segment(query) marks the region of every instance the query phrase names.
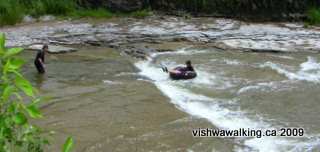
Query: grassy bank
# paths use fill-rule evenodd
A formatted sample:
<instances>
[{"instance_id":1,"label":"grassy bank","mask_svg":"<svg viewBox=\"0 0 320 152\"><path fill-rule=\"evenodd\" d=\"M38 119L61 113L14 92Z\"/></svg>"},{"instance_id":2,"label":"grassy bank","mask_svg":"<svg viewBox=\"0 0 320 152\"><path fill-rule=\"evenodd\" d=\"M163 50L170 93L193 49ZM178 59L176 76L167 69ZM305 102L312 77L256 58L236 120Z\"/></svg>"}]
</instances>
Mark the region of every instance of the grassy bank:
<instances>
[{"instance_id":1,"label":"grassy bank","mask_svg":"<svg viewBox=\"0 0 320 152\"><path fill-rule=\"evenodd\" d=\"M7 25L13 25L22 21L24 16L30 15L36 18L45 15L52 15L65 18L73 18L77 19L86 17L91 18L98 18L125 17L130 17L143 18L150 15L151 9L140 10L133 12L114 12L110 11L105 8L99 8L100 4L93 9L89 4L88 0L17 0L1 0L0 7L0 26ZM167 11L182 10L192 14L202 13L207 14L213 14L217 13L223 16L230 17L246 16L244 18L249 17L253 18L252 20L259 18L271 19L275 22L277 18L283 18L281 16L282 12L278 12L282 8L275 2L267 1L266 5L259 5L261 9L257 9L253 2L257 3L256 0L252 0L252 4L251 2L232 0L224 1L220 0L216 1L212 0L177 0L173 1L165 0L160 1L155 1L147 5L146 7L152 7L153 9ZM319 6L311 3L301 3L306 5L301 8L289 11L307 15L306 23L309 25L320 25L320 8L314 7L313 6ZM265 13L259 13L260 10ZM271 11L266 14L270 9ZM298 20L304 19L303 17ZM87 2L85 3L79 3L81 2ZM294 3L295 4L301 4L300 3ZM256 11L256 13L252 12Z\"/></svg>"},{"instance_id":2,"label":"grassy bank","mask_svg":"<svg viewBox=\"0 0 320 152\"><path fill-rule=\"evenodd\" d=\"M100 8L94 9L80 7L75 0L17 0L1 0L0 7L0 26L7 25L13 25L22 21L25 15L30 15L34 17L38 17L44 15L51 15L67 17L76 18L90 17L91 18L110 18L116 16L129 16L133 17L142 18L150 15L150 10L141 10L134 12L126 13L112 12L104 8Z\"/></svg>"},{"instance_id":3,"label":"grassy bank","mask_svg":"<svg viewBox=\"0 0 320 152\"><path fill-rule=\"evenodd\" d=\"M121 12L112 12L108 10L103 8L95 9L84 9L82 8L71 12L67 14L67 17L76 18L86 18L84 17L93 18L104 18L121 17L126 17L143 18L149 16L152 14L150 10L148 9L140 10L132 12L125 12L127 13Z\"/></svg>"},{"instance_id":4,"label":"grassy bank","mask_svg":"<svg viewBox=\"0 0 320 152\"><path fill-rule=\"evenodd\" d=\"M311 8L307 13L307 23L313 25L320 25L320 8Z\"/></svg>"}]
</instances>

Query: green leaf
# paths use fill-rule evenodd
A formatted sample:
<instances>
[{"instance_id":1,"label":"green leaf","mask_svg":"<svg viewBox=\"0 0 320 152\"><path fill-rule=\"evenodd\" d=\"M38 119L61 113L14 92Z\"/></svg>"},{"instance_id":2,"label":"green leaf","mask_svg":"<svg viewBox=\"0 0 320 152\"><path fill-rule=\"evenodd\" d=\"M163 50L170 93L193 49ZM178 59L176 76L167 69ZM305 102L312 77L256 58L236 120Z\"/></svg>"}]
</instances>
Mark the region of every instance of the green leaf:
<instances>
[{"instance_id":1,"label":"green leaf","mask_svg":"<svg viewBox=\"0 0 320 152\"><path fill-rule=\"evenodd\" d=\"M4 33L0 33L0 52L4 52L5 44L5 34Z\"/></svg>"},{"instance_id":2,"label":"green leaf","mask_svg":"<svg viewBox=\"0 0 320 152\"><path fill-rule=\"evenodd\" d=\"M18 69L22 68L21 67L25 62L25 61L21 59L15 58L16 59L12 59L10 63L9 69L14 69L14 70Z\"/></svg>"},{"instance_id":3,"label":"green leaf","mask_svg":"<svg viewBox=\"0 0 320 152\"><path fill-rule=\"evenodd\" d=\"M20 94L16 92L14 92L15 97L20 101L24 101L23 100Z\"/></svg>"},{"instance_id":4,"label":"green leaf","mask_svg":"<svg viewBox=\"0 0 320 152\"><path fill-rule=\"evenodd\" d=\"M43 117L39 109L36 105L31 105L27 107L26 110L30 116L30 117L35 118L42 118Z\"/></svg>"},{"instance_id":5,"label":"green leaf","mask_svg":"<svg viewBox=\"0 0 320 152\"><path fill-rule=\"evenodd\" d=\"M23 77L22 74L21 74L16 70L11 70L10 72L14 73L15 75L19 77Z\"/></svg>"},{"instance_id":6,"label":"green leaf","mask_svg":"<svg viewBox=\"0 0 320 152\"><path fill-rule=\"evenodd\" d=\"M5 101L7 101L13 92L14 91L14 87L12 86L6 86L4 90L2 95L2 99Z\"/></svg>"},{"instance_id":7,"label":"green leaf","mask_svg":"<svg viewBox=\"0 0 320 152\"><path fill-rule=\"evenodd\" d=\"M49 145L50 145L50 141L46 139L45 138L42 142L44 143L42 144Z\"/></svg>"},{"instance_id":8,"label":"green leaf","mask_svg":"<svg viewBox=\"0 0 320 152\"><path fill-rule=\"evenodd\" d=\"M22 125L26 124L27 120L26 116L22 113L17 113L13 118L13 120L16 124L21 125Z\"/></svg>"},{"instance_id":9,"label":"green leaf","mask_svg":"<svg viewBox=\"0 0 320 152\"><path fill-rule=\"evenodd\" d=\"M9 105L7 109L8 112L11 113L15 113L17 109L17 104L15 103L13 103Z\"/></svg>"},{"instance_id":10,"label":"green leaf","mask_svg":"<svg viewBox=\"0 0 320 152\"><path fill-rule=\"evenodd\" d=\"M33 100L31 105L37 105L41 103L43 101L39 98L38 98L34 100Z\"/></svg>"},{"instance_id":11,"label":"green leaf","mask_svg":"<svg viewBox=\"0 0 320 152\"><path fill-rule=\"evenodd\" d=\"M23 48L12 48L10 49L9 49L5 52L4 57L5 58L10 57L14 55L19 54L22 50L23 52Z\"/></svg>"},{"instance_id":12,"label":"green leaf","mask_svg":"<svg viewBox=\"0 0 320 152\"><path fill-rule=\"evenodd\" d=\"M25 94L31 97L35 96L34 95L33 90L33 88L29 81L28 81L22 77L17 75L15 79L15 83L18 88L22 90Z\"/></svg>"},{"instance_id":13,"label":"green leaf","mask_svg":"<svg viewBox=\"0 0 320 152\"><path fill-rule=\"evenodd\" d=\"M64 143L62 152L71 152L71 151L73 147L74 142L72 137L68 137L65 143Z\"/></svg>"},{"instance_id":14,"label":"green leaf","mask_svg":"<svg viewBox=\"0 0 320 152\"><path fill-rule=\"evenodd\" d=\"M7 62L6 62L4 67L3 70L5 73L9 71L10 72L14 73L18 71L25 62L24 60L16 58L12 58L12 59L7 60Z\"/></svg>"},{"instance_id":15,"label":"green leaf","mask_svg":"<svg viewBox=\"0 0 320 152\"><path fill-rule=\"evenodd\" d=\"M8 72L9 70L10 64L10 60L6 60L5 63L5 65L4 65L2 70L4 74Z\"/></svg>"}]
</instances>

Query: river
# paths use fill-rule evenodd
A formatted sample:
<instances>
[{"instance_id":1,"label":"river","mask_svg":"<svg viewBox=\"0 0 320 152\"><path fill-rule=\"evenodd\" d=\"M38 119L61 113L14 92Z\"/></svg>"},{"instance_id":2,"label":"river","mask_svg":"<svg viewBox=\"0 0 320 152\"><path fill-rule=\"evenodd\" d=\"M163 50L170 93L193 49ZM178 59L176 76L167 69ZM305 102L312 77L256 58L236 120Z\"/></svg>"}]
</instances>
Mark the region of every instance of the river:
<instances>
[{"instance_id":1,"label":"river","mask_svg":"<svg viewBox=\"0 0 320 152\"><path fill-rule=\"evenodd\" d=\"M275 137L249 138L242 138L230 140L233 146L227 151L259 151L263 152L278 151L316 151L319 147L319 126L320 122L316 119L320 107L318 103L319 96L318 91L320 88L318 84L320 79L319 72L320 68L319 55L309 54L297 54L275 55L271 53L240 53L221 51L212 49L182 48L176 52L165 54L154 54L157 56L156 61L144 62L139 62L135 64L141 70L140 74L146 76L152 80L152 81L163 94L169 97L171 102L179 109L193 116L207 119L214 127L233 130L234 129L244 128L269 129L274 128L278 129L288 127L304 128L305 136L296 138ZM159 65L166 65L170 68L174 68L174 66L183 64L185 60L192 59L194 65L198 72L198 77L193 80L183 81L173 81L169 79L167 75L163 73L159 73ZM214 149L218 152L222 149Z\"/></svg>"},{"instance_id":2,"label":"river","mask_svg":"<svg viewBox=\"0 0 320 152\"><path fill-rule=\"evenodd\" d=\"M115 23L102 23L98 33L94 31L96 38L105 40L104 35L115 37L108 37L114 44L114 39L126 41L126 48L121 45L117 47L107 45L97 46L88 46L80 43L85 40L66 37L63 37L64 43L66 39L82 45L72 45L79 51L63 54L50 54L47 58L47 65L48 73L42 77L37 75L32 63L35 52L29 51L24 52L23 57L29 62L24 69L25 74L39 90L41 96L48 98L42 108L45 114L46 118L37 123L42 126L55 131L53 145L48 151L57 151L67 135L74 135L76 142L76 151L187 151L191 152L206 151L237 151L281 152L291 151L295 152L316 151L320 149L319 126L320 122L317 118L320 108L319 102L320 80L320 57L318 53L320 32L314 29L307 29L297 24L253 24L230 20L217 19L213 25L210 18L183 21L173 18L166 22L159 20L128 21L130 25L125 24L124 21L110 21ZM222 138L214 137L202 138L192 137L192 130L201 128L226 129L230 130L242 128L259 129L278 129L287 127L304 129L304 137L254 137ZM170 69L183 64L187 60L192 60L198 75L194 80L172 81L167 74L161 71L161 66L166 66ZM145 60L137 59L125 54L122 49L130 49L135 50L142 46ZM8 40L11 45L28 44L27 37ZM91 26L86 23L82 30L92 27L96 28L100 25ZM159 51L148 51L144 48L154 48ZM20 34L11 33L11 39ZM4 32L13 31L15 29L5 29ZM57 35L54 40L62 42L62 38L57 40ZM43 40L39 39L34 39L37 43ZM69 32L76 29L64 29ZM101 32L107 25L108 29ZM49 35L56 32L47 32ZM43 34L40 38L47 36Z\"/></svg>"}]
</instances>

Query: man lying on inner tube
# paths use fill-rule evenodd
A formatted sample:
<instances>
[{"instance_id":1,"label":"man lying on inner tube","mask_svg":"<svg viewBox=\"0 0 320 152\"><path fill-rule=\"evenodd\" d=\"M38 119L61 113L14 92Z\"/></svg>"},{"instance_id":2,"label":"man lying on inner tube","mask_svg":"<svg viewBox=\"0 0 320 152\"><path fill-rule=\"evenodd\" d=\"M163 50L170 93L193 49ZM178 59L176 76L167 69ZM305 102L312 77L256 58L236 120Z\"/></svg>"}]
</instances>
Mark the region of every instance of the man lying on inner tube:
<instances>
[{"instance_id":1,"label":"man lying on inner tube","mask_svg":"<svg viewBox=\"0 0 320 152\"><path fill-rule=\"evenodd\" d=\"M192 65L190 60L189 60L187 61L186 62L186 67L177 67L172 70L168 70L166 67L163 69L165 72L169 72L171 78L174 79L178 80L179 79L191 79L196 77L197 75Z\"/></svg>"}]
</instances>

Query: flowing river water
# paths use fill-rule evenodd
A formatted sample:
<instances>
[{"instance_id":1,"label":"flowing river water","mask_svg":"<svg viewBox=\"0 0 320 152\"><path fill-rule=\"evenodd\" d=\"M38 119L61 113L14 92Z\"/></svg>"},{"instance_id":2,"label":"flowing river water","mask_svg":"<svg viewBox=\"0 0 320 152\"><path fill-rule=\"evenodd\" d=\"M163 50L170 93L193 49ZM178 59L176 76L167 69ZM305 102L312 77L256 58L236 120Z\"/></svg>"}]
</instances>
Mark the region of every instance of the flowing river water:
<instances>
[{"instance_id":1,"label":"flowing river water","mask_svg":"<svg viewBox=\"0 0 320 152\"><path fill-rule=\"evenodd\" d=\"M320 71L319 55L303 54L275 55L273 54L223 52L212 49L204 49L190 48L188 49L182 49L177 52L165 54L155 54L157 57L155 62L139 62L135 64L141 70L140 74L148 77L157 87L163 94L169 97L171 102L179 109L191 115L198 117L207 119L214 127L228 129L251 128L262 129L266 129L286 127L300 127L305 129L306 137L294 138L275 137L249 138L242 138L229 141L235 145L232 151L319 151L319 122L317 118L319 111L318 95L319 85ZM159 73L159 64L166 65L171 68L182 63L187 59L192 59L199 74L197 78L193 80L183 81L173 81L169 79L167 75L163 73ZM237 144L248 146L246 147L237 147Z\"/></svg>"},{"instance_id":2,"label":"flowing river water","mask_svg":"<svg viewBox=\"0 0 320 152\"><path fill-rule=\"evenodd\" d=\"M278 37L265 31L262 36L257 36L255 40L245 40L246 34L236 37L232 34L233 40L226 39L225 43L234 47L226 50L204 44L199 45L192 42L168 42L157 44L157 48L169 48L174 51L162 52L151 52L145 60L139 60L123 55L118 51L109 47L78 47L80 51L64 54L47 55L47 74L43 76L37 75L33 67L32 62L35 52L27 51L23 55L29 63L24 70L25 74L39 90L41 95L50 99L42 107L46 117L38 123L51 130L55 130L53 145L48 151L58 151L66 135L73 135L76 141L76 151L94 152L99 151L184 151L194 152L216 151L226 152L230 151L288 152L319 151L320 147L319 93L320 89L320 55L314 52L300 51L301 46L296 39L294 45L287 44L279 45L277 41L295 41L289 38ZM192 136L192 130L200 128L225 129L231 130L240 128L261 129L279 129L285 127L304 128L304 137L250 137L228 138L213 137L203 138ZM166 66L170 69L182 64L187 60L192 60L198 75L194 80L175 81L171 80L166 73L161 71L161 66ZM286 47L283 53L253 52L237 51L236 47L250 48L259 46L263 49L270 48L270 44L272 49ZM319 46L317 40L317 35L299 32L300 36L310 37L309 47L315 48ZM134 32L141 32L151 30L137 26L130 31ZM287 53L287 49L296 48L295 52ZM216 34L206 33L209 37ZM270 40L261 40L262 37ZM154 47L154 43L148 47ZM291 32L289 35L295 37Z\"/></svg>"}]
</instances>

